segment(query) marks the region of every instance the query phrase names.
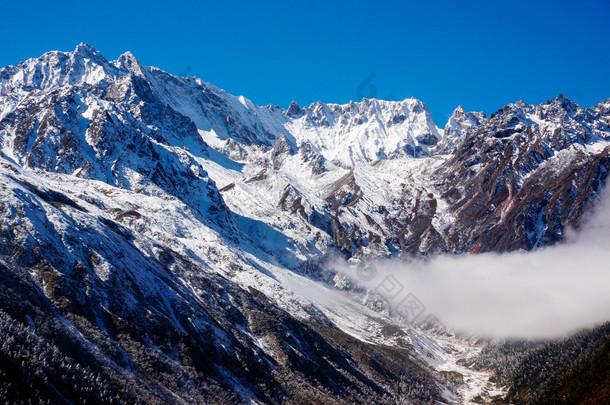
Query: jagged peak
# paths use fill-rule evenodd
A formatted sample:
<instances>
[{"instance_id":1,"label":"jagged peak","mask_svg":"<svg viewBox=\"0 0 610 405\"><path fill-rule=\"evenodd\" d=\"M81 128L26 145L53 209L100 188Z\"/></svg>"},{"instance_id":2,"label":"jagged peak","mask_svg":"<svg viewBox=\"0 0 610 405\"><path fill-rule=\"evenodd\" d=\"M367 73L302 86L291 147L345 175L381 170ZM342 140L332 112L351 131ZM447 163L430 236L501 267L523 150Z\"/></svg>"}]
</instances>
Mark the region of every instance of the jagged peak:
<instances>
[{"instance_id":1,"label":"jagged peak","mask_svg":"<svg viewBox=\"0 0 610 405\"><path fill-rule=\"evenodd\" d=\"M461 140L465 138L466 134L482 124L485 119L487 118L484 112L468 111L466 109L463 105L459 105L455 109L444 127L442 141L436 146L435 154L452 154L459 147Z\"/></svg>"},{"instance_id":2,"label":"jagged peak","mask_svg":"<svg viewBox=\"0 0 610 405\"><path fill-rule=\"evenodd\" d=\"M140 63L137 59L130 51L126 51L121 55L117 58L116 63L117 67L124 69L137 75L143 75L142 67L144 66Z\"/></svg>"},{"instance_id":3,"label":"jagged peak","mask_svg":"<svg viewBox=\"0 0 610 405\"><path fill-rule=\"evenodd\" d=\"M129 51L127 51L122 54L121 54L117 60L124 60L137 61L137 58Z\"/></svg>"},{"instance_id":4,"label":"jagged peak","mask_svg":"<svg viewBox=\"0 0 610 405\"><path fill-rule=\"evenodd\" d=\"M523 100L519 100L513 105L519 109L523 110L530 106Z\"/></svg>"},{"instance_id":5,"label":"jagged peak","mask_svg":"<svg viewBox=\"0 0 610 405\"><path fill-rule=\"evenodd\" d=\"M98 50L91 45L87 43L81 42L81 43L77 45L73 53L78 54L100 54Z\"/></svg>"},{"instance_id":6,"label":"jagged peak","mask_svg":"<svg viewBox=\"0 0 610 405\"><path fill-rule=\"evenodd\" d=\"M560 93L554 100L550 100L551 103L555 103L559 104L565 109L575 110L578 109L582 108L580 105L567 97Z\"/></svg>"},{"instance_id":7,"label":"jagged peak","mask_svg":"<svg viewBox=\"0 0 610 405\"><path fill-rule=\"evenodd\" d=\"M89 44L81 42L79 45L77 45L74 51L68 53L72 59L77 60L83 61L88 60L95 64L102 66L103 65L107 65L108 61L96 48Z\"/></svg>"},{"instance_id":8,"label":"jagged peak","mask_svg":"<svg viewBox=\"0 0 610 405\"><path fill-rule=\"evenodd\" d=\"M469 111L462 105L460 105L456 108L455 108L450 117L448 123L452 120L456 120L457 121L465 119L469 119L479 121L486 118L486 114L482 111Z\"/></svg>"},{"instance_id":9,"label":"jagged peak","mask_svg":"<svg viewBox=\"0 0 610 405\"><path fill-rule=\"evenodd\" d=\"M564 94L559 93L556 97L555 100L559 101L563 101L568 100L566 101L571 101L571 100L563 95Z\"/></svg>"},{"instance_id":10,"label":"jagged peak","mask_svg":"<svg viewBox=\"0 0 610 405\"><path fill-rule=\"evenodd\" d=\"M580 107L581 106L567 97L560 93L555 98L551 99L549 99L545 102L540 104L540 106L551 105L555 105L566 106L575 105Z\"/></svg>"},{"instance_id":11,"label":"jagged peak","mask_svg":"<svg viewBox=\"0 0 610 405\"><path fill-rule=\"evenodd\" d=\"M298 103L297 103L294 101L292 101L289 106L287 110L286 109L286 114L290 116L297 116L302 114L302 110Z\"/></svg>"},{"instance_id":12,"label":"jagged peak","mask_svg":"<svg viewBox=\"0 0 610 405\"><path fill-rule=\"evenodd\" d=\"M21 62L15 68L11 67L4 68L2 80L6 80L5 88L19 88L21 87L41 89L56 86L72 85L80 82L93 83L103 79L106 75L112 72L112 67L100 52L91 45L86 43L80 43L71 51L49 51L36 58L31 58Z\"/></svg>"},{"instance_id":13,"label":"jagged peak","mask_svg":"<svg viewBox=\"0 0 610 405\"><path fill-rule=\"evenodd\" d=\"M453 115L455 115L457 113L466 113L466 110L463 105L458 105L458 107L453 111Z\"/></svg>"},{"instance_id":14,"label":"jagged peak","mask_svg":"<svg viewBox=\"0 0 610 405\"><path fill-rule=\"evenodd\" d=\"M103 55L95 48L89 44L81 42L77 45L73 51L63 51L55 50L46 52L38 57L28 59L19 63L17 67L22 68L34 65L41 62L43 63L47 63L58 58L61 60L64 59L71 59L75 60L84 59L89 59L99 64L107 62Z\"/></svg>"},{"instance_id":15,"label":"jagged peak","mask_svg":"<svg viewBox=\"0 0 610 405\"><path fill-rule=\"evenodd\" d=\"M383 107L406 106L411 110L416 110L421 109L429 114L429 110L426 104L422 100L411 97L401 100L386 100L374 98L362 98L361 101L356 101L350 100L347 104L329 103L325 103L321 101L315 102L304 108L309 110L313 110L325 107L335 110L338 109L354 109L354 107L367 107L374 106ZM295 103L297 107L299 105Z\"/></svg>"}]
</instances>

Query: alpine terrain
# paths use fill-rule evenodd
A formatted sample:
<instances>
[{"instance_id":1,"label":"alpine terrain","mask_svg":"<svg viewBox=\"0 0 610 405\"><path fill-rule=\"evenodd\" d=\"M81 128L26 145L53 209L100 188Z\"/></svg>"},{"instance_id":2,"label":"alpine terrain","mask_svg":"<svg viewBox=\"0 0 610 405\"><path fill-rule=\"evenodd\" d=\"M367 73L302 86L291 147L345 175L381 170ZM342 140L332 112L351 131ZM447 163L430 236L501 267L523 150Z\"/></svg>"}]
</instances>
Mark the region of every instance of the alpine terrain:
<instances>
[{"instance_id":1,"label":"alpine terrain","mask_svg":"<svg viewBox=\"0 0 610 405\"><path fill-rule=\"evenodd\" d=\"M413 259L442 254L527 251L561 242L568 227L577 227L603 188L610 166L610 99L586 109L561 95L540 105L511 103L489 116L457 107L446 124L438 128L423 102L367 99L343 105L316 103L309 106L259 106L194 77L178 77L142 64L129 52L110 62L90 45L79 44L73 52L54 52L0 69L0 401L4 403L314 404L605 403L610 400L610 331L606 324L559 341L491 341L446 329L431 316L393 311L378 291L368 289L333 268L339 258L354 266L373 258Z\"/></svg>"}]
</instances>

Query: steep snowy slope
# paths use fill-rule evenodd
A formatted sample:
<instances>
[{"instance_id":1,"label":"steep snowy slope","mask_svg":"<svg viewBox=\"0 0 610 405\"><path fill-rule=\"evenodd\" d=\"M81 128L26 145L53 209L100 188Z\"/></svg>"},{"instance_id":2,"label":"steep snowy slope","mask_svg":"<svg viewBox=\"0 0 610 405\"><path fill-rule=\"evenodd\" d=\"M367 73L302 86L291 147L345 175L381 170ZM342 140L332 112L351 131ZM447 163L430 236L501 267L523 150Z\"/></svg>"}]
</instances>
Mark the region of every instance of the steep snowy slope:
<instances>
[{"instance_id":1,"label":"steep snowy slope","mask_svg":"<svg viewBox=\"0 0 610 405\"><path fill-rule=\"evenodd\" d=\"M244 243L235 246L198 221L185 204L170 196L144 196L97 182L64 175L28 173L1 159L0 188L2 216L0 270L3 345L1 350L2 398L7 401L39 395L54 402L63 397L79 402L94 397L87 387L98 389L102 403L280 403L308 398L325 403L336 400L346 403L390 403L402 397L423 403L442 400L441 380L412 358L407 345L391 348L355 340L337 327L365 336L374 336L389 320L361 306L346 296L321 304L291 290L323 288L281 267L272 265L272 258ZM400 394L400 380L424 388ZM33 350L33 344L41 351L24 361L21 353ZM49 382L57 387L48 394ZM58 374L48 365L66 372Z\"/></svg>"}]
</instances>

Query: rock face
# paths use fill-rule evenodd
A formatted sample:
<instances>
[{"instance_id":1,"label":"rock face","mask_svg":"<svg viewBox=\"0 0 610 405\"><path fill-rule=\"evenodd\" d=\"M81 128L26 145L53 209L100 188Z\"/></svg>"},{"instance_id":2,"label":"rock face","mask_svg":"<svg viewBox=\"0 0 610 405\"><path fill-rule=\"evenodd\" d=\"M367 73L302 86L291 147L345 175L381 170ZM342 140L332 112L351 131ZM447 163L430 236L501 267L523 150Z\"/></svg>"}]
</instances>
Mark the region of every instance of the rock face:
<instances>
[{"instance_id":1,"label":"rock face","mask_svg":"<svg viewBox=\"0 0 610 405\"><path fill-rule=\"evenodd\" d=\"M577 226L587 204L601 189L607 176L609 160L605 142L608 138L607 126L601 132L605 118L600 119L601 105L587 110L560 96L542 105L530 106L522 102L507 106L492 115L469 135L443 169L446 182L455 184L459 180L470 193L460 192L457 187L449 187L445 194L453 212L458 212L453 235L471 232L467 244L472 252L487 251L530 250L539 246L560 241L567 226ZM465 240L463 236L453 241L456 247Z\"/></svg>"},{"instance_id":2,"label":"rock face","mask_svg":"<svg viewBox=\"0 0 610 405\"><path fill-rule=\"evenodd\" d=\"M350 258L532 249L561 241L567 227L576 226L604 185L610 162L610 99L586 110L562 96L541 105L510 104L488 117L458 107L442 131L435 125L424 103L413 99L396 102L368 99L343 105L316 103L306 107L259 106L195 78L175 77L156 68L143 66L129 52L110 62L90 46L81 44L72 52L54 52L0 70L0 283L0 320L6 344L2 351L0 398L14 401L13 392L30 392L53 402L66 397L77 403L92 396L84 387L109 382L99 402L236 402L397 403L455 403L454 386L419 361L410 336L389 317L341 294L331 306L302 294L318 287L312 280L336 280L320 260L337 251ZM34 345L41 355L23 364L20 353ZM65 370L62 378L49 372L54 366Z\"/></svg>"}]
</instances>

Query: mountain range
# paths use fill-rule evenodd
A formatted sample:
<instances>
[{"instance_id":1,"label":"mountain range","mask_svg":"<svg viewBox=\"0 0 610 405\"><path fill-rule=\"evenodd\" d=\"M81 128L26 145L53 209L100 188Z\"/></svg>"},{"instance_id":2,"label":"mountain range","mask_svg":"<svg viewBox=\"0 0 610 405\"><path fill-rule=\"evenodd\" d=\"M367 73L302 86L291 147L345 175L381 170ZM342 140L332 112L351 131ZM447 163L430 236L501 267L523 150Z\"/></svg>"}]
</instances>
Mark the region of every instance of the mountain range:
<instances>
[{"instance_id":1,"label":"mountain range","mask_svg":"<svg viewBox=\"0 0 610 405\"><path fill-rule=\"evenodd\" d=\"M407 324L375 295L328 264L338 258L354 264L381 257L424 260L431 255L527 251L562 242L568 228L577 228L603 189L610 165L610 98L586 109L561 95L538 106L519 101L488 115L457 107L444 127L436 126L426 106L419 100L389 101L368 99L343 105L318 103L307 106L259 106L241 96L237 97L197 78L174 76L154 67L144 66L129 52L110 62L90 45L79 44L73 52L52 52L0 70L0 283L0 318L2 334L0 398L5 402L74 403L441 403L499 402L508 394L512 403L544 403L545 394L518 397L528 389L514 356L509 379L493 378L495 364L484 363L488 341L423 324ZM607 327L579 335L597 357L608 356ZM528 353L549 348L524 343Z\"/></svg>"}]
</instances>

